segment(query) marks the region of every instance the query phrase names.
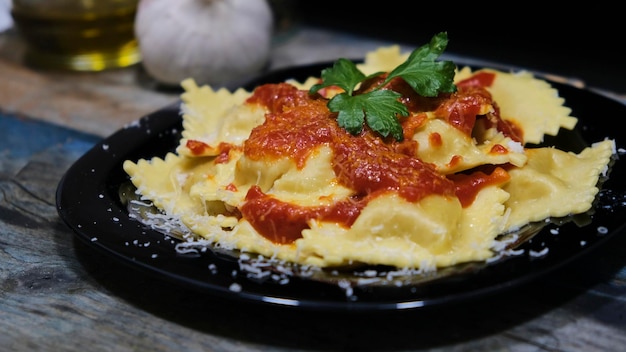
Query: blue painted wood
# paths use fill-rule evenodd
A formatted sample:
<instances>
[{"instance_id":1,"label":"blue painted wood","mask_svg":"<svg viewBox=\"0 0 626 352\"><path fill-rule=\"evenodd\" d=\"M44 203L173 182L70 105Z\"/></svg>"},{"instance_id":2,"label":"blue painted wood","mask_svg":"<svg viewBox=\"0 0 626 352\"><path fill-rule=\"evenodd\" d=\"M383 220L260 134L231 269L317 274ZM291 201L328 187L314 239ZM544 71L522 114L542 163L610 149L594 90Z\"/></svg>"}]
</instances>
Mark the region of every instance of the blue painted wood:
<instances>
[{"instance_id":1,"label":"blue painted wood","mask_svg":"<svg viewBox=\"0 0 626 352\"><path fill-rule=\"evenodd\" d=\"M26 158L51 146L61 144L65 145L68 151L82 154L102 138L101 137L71 129L64 126L58 126L44 121L21 117L0 112L0 151L12 158Z\"/></svg>"}]
</instances>

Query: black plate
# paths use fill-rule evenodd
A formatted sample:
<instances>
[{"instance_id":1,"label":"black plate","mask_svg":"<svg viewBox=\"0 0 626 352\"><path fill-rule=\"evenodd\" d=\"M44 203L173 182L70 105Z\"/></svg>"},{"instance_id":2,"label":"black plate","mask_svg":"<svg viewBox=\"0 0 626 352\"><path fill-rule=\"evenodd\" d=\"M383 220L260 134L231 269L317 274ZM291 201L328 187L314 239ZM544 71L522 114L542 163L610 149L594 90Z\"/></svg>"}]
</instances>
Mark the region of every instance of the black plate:
<instances>
[{"instance_id":1,"label":"black plate","mask_svg":"<svg viewBox=\"0 0 626 352\"><path fill-rule=\"evenodd\" d=\"M532 281L588 253L616 234L623 235L626 216L624 179L626 166L618 160L613 164L609 179L604 182L593 210L564 222L555 221L547 224L530 240L521 245L523 253L490 263L474 263L440 271L434 278L408 277L402 285L386 284L347 287L338 283L330 273L321 277L305 277L298 275L268 279L251 278L239 265L239 258L210 251L193 255L180 255L175 250L176 240L148 228L130 217L119 196L120 188L129 183L122 166L123 161L163 155L177 146L182 128L178 102L139 119L136 123L120 130L96 145L77 161L65 174L57 188L57 206L59 215L81 241L133 267L197 290L219 296L242 301L312 309L374 311L414 309L446 305L501 292ZM544 143L577 153L591 143L608 138L614 139L620 149L626 136L621 129L615 128L615 118L626 115L626 105L590 91L551 81L579 121L575 131L563 131L556 137L548 137ZM290 78L301 79L311 76L318 76L322 68L328 67L332 63L322 63L272 72L247 84L247 90L261 83L280 82Z\"/></svg>"}]
</instances>

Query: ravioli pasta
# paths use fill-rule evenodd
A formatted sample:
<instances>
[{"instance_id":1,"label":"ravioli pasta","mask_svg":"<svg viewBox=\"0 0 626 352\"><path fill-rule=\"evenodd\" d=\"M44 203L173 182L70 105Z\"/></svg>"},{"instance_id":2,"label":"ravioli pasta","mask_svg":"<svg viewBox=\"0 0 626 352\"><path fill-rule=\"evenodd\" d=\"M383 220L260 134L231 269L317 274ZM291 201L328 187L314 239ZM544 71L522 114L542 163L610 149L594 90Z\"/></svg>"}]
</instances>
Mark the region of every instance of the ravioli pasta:
<instances>
[{"instance_id":1,"label":"ravioli pasta","mask_svg":"<svg viewBox=\"0 0 626 352\"><path fill-rule=\"evenodd\" d=\"M529 147L543 142L545 135L555 135L562 129L573 129L578 122L552 85L525 72L510 73L491 69L472 70L466 67L456 70L458 92L425 101L402 122L406 141L396 144L365 136L351 136L339 128L324 102L334 94L330 88L314 99L307 91L319 78L263 85L252 91L218 89L197 85L193 79L182 81L181 109L183 120L182 138L175 152L150 159L126 160L123 166L144 202L149 201L163 213L182 222L193 234L189 241L205 240L218 246L301 264L330 268L358 264L387 265L399 268L433 269L471 261L484 261L497 254L498 236L520 230L530 223L589 211L599 190L600 177L605 176L615 151L614 140L601 140L576 153L548 147ZM395 45L370 52L358 67L363 73L388 72L407 58ZM447 116L466 109L470 101L475 109L470 125L457 126Z\"/></svg>"}]
</instances>

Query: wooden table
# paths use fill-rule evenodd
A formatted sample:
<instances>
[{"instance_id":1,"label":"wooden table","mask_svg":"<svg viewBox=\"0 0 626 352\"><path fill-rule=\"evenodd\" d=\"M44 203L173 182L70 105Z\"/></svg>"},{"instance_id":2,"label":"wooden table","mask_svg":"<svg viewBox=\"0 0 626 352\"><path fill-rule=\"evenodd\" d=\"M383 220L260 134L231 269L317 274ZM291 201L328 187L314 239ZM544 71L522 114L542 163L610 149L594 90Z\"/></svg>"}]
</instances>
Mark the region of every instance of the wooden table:
<instances>
[{"instance_id":1,"label":"wooden table","mask_svg":"<svg viewBox=\"0 0 626 352\"><path fill-rule=\"evenodd\" d=\"M626 236L615 236L608 245L530 285L474 301L468 305L453 305L442 309L364 313L301 312L282 307L258 305L243 305L197 292L133 270L79 242L59 217L55 205L55 193L59 180L70 165L97 141L142 116L177 100L177 92L161 90L137 67L98 73L66 73L37 71L20 64L24 46L16 34L10 31L0 34L0 133L2 137L0 167L0 351L302 351L306 350L551 351L624 351L626 345ZM276 38L270 69L343 57L356 57L385 43L380 41L305 27L297 28Z\"/></svg>"}]
</instances>

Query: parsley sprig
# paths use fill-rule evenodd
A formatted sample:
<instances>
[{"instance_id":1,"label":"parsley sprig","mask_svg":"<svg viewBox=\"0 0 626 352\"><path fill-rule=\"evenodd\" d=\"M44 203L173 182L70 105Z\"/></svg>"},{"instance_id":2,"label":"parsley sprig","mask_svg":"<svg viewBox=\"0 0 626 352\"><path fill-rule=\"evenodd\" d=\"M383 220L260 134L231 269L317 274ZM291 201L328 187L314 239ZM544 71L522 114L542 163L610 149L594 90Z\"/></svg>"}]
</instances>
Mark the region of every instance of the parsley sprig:
<instances>
[{"instance_id":1,"label":"parsley sprig","mask_svg":"<svg viewBox=\"0 0 626 352\"><path fill-rule=\"evenodd\" d=\"M412 87L417 94L426 97L434 97L441 93L451 93L457 91L453 81L456 67L452 61L436 61L445 49L448 43L447 33L443 32L434 35L429 44L416 48L405 61L390 72L385 80L375 88L366 93L354 95L355 90L361 82L382 73L378 72L367 76L361 72L353 62L344 58L337 60L332 67L322 70L321 75L322 82L311 87L310 92L315 93L324 87L337 86L345 91L328 100L329 111L338 113L337 120L338 124L352 134L357 135L362 131L364 123L384 137L391 136L400 142L403 138L403 131L397 116L409 116L408 108L399 101L401 94L389 89L380 89L393 79L399 77Z\"/></svg>"}]
</instances>

